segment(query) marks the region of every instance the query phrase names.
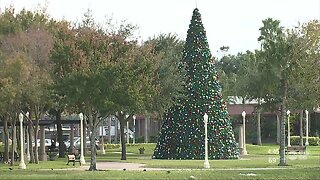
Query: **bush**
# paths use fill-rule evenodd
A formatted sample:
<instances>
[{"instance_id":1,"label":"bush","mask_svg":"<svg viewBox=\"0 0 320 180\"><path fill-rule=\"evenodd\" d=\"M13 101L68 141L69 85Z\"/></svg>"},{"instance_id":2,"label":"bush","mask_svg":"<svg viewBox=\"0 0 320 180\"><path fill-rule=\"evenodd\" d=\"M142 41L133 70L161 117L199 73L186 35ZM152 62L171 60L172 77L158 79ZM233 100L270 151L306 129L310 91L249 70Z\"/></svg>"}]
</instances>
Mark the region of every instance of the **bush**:
<instances>
[{"instance_id":1,"label":"bush","mask_svg":"<svg viewBox=\"0 0 320 180\"><path fill-rule=\"evenodd\" d=\"M120 148L120 144L104 144L104 148L107 149L113 149Z\"/></svg>"},{"instance_id":2,"label":"bush","mask_svg":"<svg viewBox=\"0 0 320 180\"><path fill-rule=\"evenodd\" d=\"M150 137L149 135L148 143L157 143L158 139L158 136L156 135L151 135ZM139 136L141 137L137 137L136 140L137 143L144 143L145 141L144 140L144 136Z\"/></svg>"},{"instance_id":3,"label":"bush","mask_svg":"<svg viewBox=\"0 0 320 180\"><path fill-rule=\"evenodd\" d=\"M116 149L120 148L121 144L104 144L104 148L107 149ZM127 147L138 146L136 147L140 146L144 146L146 144L144 143L134 143L136 144L129 143L131 144L126 144Z\"/></svg>"},{"instance_id":4,"label":"bush","mask_svg":"<svg viewBox=\"0 0 320 180\"><path fill-rule=\"evenodd\" d=\"M310 146L316 146L320 145L320 138L318 137L309 137L308 140ZM291 145L299 145L300 143L300 136L291 136L290 139L291 137L290 141L291 139ZM306 137L303 137L303 142L305 145L306 139Z\"/></svg>"}]
</instances>

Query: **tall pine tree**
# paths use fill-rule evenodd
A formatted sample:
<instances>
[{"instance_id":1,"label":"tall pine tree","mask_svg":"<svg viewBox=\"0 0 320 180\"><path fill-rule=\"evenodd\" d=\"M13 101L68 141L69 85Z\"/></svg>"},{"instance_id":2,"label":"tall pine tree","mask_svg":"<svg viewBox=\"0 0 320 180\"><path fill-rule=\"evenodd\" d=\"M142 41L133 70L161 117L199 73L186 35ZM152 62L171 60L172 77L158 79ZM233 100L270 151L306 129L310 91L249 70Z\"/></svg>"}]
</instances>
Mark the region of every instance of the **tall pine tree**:
<instances>
[{"instance_id":1,"label":"tall pine tree","mask_svg":"<svg viewBox=\"0 0 320 180\"><path fill-rule=\"evenodd\" d=\"M186 43L184 47L182 63L186 73L185 78L184 97L177 100L174 106L165 112L162 126L158 141L154 153L153 158L158 159L205 159L205 144L204 123L203 116L206 112L209 116L208 123L208 151L209 159L235 159L239 157L239 149L235 140L226 105L221 94L222 89L219 83L219 78L211 54L207 40L206 35L201 19L201 15L196 7L193 13L187 36Z\"/></svg>"}]
</instances>

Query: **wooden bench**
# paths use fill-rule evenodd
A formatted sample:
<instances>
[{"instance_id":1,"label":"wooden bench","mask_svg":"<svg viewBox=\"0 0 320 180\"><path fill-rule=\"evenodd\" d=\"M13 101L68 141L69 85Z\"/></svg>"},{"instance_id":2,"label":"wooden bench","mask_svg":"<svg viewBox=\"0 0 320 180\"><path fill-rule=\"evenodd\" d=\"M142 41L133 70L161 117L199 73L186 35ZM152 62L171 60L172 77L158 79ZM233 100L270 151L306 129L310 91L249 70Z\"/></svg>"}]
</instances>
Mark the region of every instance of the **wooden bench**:
<instances>
[{"instance_id":1,"label":"wooden bench","mask_svg":"<svg viewBox=\"0 0 320 180\"><path fill-rule=\"evenodd\" d=\"M293 152L296 154L305 154L306 150L306 146L289 146L291 147L287 147L286 150L286 154L290 154L288 153Z\"/></svg>"},{"instance_id":2,"label":"wooden bench","mask_svg":"<svg viewBox=\"0 0 320 180\"><path fill-rule=\"evenodd\" d=\"M75 166L75 162L79 162L79 163L81 167L81 164L80 157L75 155L76 154L70 154L66 156L68 157L67 158L68 160L67 165L69 165L69 162L73 162L73 166Z\"/></svg>"}]
</instances>

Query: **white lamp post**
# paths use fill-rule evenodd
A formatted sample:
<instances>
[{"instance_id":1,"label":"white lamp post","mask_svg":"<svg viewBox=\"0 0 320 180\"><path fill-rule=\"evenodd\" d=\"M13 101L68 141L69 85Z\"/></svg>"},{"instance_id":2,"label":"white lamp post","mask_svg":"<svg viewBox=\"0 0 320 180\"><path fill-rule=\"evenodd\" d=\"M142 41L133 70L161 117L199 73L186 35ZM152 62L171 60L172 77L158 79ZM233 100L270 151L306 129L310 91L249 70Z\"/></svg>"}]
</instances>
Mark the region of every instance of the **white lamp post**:
<instances>
[{"instance_id":1,"label":"white lamp post","mask_svg":"<svg viewBox=\"0 0 320 180\"><path fill-rule=\"evenodd\" d=\"M309 137L308 132L309 134L309 125L308 120L309 122L309 115L308 117L309 113L308 110L305 110L306 116L306 139L305 146L309 146L308 137Z\"/></svg>"},{"instance_id":2,"label":"white lamp post","mask_svg":"<svg viewBox=\"0 0 320 180\"><path fill-rule=\"evenodd\" d=\"M243 155L247 155L246 146L246 135L245 124L246 112L244 111L242 112L243 122Z\"/></svg>"},{"instance_id":3,"label":"white lamp post","mask_svg":"<svg viewBox=\"0 0 320 180\"><path fill-rule=\"evenodd\" d=\"M129 121L127 121L127 143L129 144L130 143L129 138Z\"/></svg>"},{"instance_id":4,"label":"white lamp post","mask_svg":"<svg viewBox=\"0 0 320 180\"><path fill-rule=\"evenodd\" d=\"M136 124L135 120L136 122L136 117L137 116L133 115L133 144L135 144L135 122Z\"/></svg>"},{"instance_id":5,"label":"white lamp post","mask_svg":"<svg viewBox=\"0 0 320 180\"><path fill-rule=\"evenodd\" d=\"M21 113L19 114L20 128L20 134L21 150L20 161L19 168L22 169L26 169L26 166L24 160L24 145L23 130L23 114Z\"/></svg>"},{"instance_id":6,"label":"white lamp post","mask_svg":"<svg viewBox=\"0 0 320 180\"><path fill-rule=\"evenodd\" d=\"M103 124L104 120L102 123L102 139L101 140L102 146L101 150L102 148L102 154L105 154L104 143L104 134L105 130L103 125L104 123Z\"/></svg>"},{"instance_id":7,"label":"white lamp post","mask_svg":"<svg viewBox=\"0 0 320 180\"><path fill-rule=\"evenodd\" d=\"M287 115L288 129L288 138L287 136L288 141L288 145L286 146L291 147L290 136L290 110L287 110Z\"/></svg>"},{"instance_id":8,"label":"white lamp post","mask_svg":"<svg viewBox=\"0 0 320 180\"><path fill-rule=\"evenodd\" d=\"M30 155L29 142L30 144L29 139L29 137L30 135L26 129L27 138L26 136L27 142L27 160L30 161L30 157L31 159ZM29 112L27 112L26 115L26 117L30 118L29 117Z\"/></svg>"},{"instance_id":9,"label":"white lamp post","mask_svg":"<svg viewBox=\"0 0 320 180\"><path fill-rule=\"evenodd\" d=\"M127 118L130 116L128 115L125 116L127 120L127 143L129 144L130 143L129 134L129 122Z\"/></svg>"},{"instance_id":10,"label":"white lamp post","mask_svg":"<svg viewBox=\"0 0 320 180\"><path fill-rule=\"evenodd\" d=\"M80 136L80 141L81 139L80 146L81 150L80 159L81 164L85 164L84 154L83 143L84 136L83 121L83 113L81 113L79 114L80 122L80 129L81 127Z\"/></svg>"},{"instance_id":11,"label":"white lamp post","mask_svg":"<svg viewBox=\"0 0 320 180\"><path fill-rule=\"evenodd\" d=\"M204 168L209 169L210 167L210 165L208 159L208 143L207 130L208 116L206 112L203 117L204 117L205 133L205 157Z\"/></svg>"}]
</instances>

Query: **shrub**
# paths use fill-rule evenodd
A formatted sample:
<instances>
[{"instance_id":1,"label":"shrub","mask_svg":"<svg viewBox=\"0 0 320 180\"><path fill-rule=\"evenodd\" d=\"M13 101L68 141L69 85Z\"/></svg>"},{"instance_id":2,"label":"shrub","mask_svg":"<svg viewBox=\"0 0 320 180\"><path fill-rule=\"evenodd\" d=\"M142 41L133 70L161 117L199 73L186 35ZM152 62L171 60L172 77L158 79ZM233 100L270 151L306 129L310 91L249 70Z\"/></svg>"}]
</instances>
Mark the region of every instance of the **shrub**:
<instances>
[{"instance_id":1,"label":"shrub","mask_svg":"<svg viewBox=\"0 0 320 180\"><path fill-rule=\"evenodd\" d=\"M316 146L320 145L320 138L318 137L309 137L308 140L310 146ZM300 136L291 136L290 139L291 137L290 141L291 139L291 145L299 145L300 141ZM306 141L306 137L303 137L303 143L305 144Z\"/></svg>"},{"instance_id":2,"label":"shrub","mask_svg":"<svg viewBox=\"0 0 320 180\"><path fill-rule=\"evenodd\" d=\"M104 148L107 149L113 149L120 148L120 144L104 144Z\"/></svg>"},{"instance_id":3,"label":"shrub","mask_svg":"<svg viewBox=\"0 0 320 180\"><path fill-rule=\"evenodd\" d=\"M115 149L120 148L121 144L104 144L105 149ZM144 146L146 144L144 143L134 143L136 144L129 143L131 144L126 144L127 147L138 146L136 147L140 146Z\"/></svg>"},{"instance_id":4,"label":"shrub","mask_svg":"<svg viewBox=\"0 0 320 180\"><path fill-rule=\"evenodd\" d=\"M151 135L150 137L149 135L148 143L157 143L158 137L157 135ZM144 143L145 141L144 140L144 136L139 136L141 137L137 137L136 140L137 143Z\"/></svg>"}]
</instances>

